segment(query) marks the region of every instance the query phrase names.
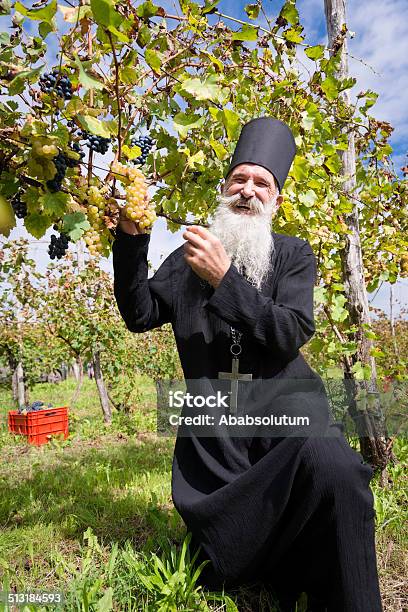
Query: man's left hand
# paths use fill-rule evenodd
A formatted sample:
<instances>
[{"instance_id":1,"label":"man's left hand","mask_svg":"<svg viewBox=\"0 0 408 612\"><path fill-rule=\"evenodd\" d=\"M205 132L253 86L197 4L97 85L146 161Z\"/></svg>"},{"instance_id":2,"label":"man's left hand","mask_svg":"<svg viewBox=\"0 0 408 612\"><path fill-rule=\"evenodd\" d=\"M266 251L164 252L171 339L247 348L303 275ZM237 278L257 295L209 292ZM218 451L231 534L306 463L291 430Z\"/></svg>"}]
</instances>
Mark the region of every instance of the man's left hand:
<instances>
[{"instance_id":1,"label":"man's left hand","mask_svg":"<svg viewBox=\"0 0 408 612\"><path fill-rule=\"evenodd\" d=\"M184 245L184 258L198 276L207 281L216 289L231 265L231 261L219 239L206 229L199 226L191 226L183 233L183 237L187 241Z\"/></svg>"}]
</instances>

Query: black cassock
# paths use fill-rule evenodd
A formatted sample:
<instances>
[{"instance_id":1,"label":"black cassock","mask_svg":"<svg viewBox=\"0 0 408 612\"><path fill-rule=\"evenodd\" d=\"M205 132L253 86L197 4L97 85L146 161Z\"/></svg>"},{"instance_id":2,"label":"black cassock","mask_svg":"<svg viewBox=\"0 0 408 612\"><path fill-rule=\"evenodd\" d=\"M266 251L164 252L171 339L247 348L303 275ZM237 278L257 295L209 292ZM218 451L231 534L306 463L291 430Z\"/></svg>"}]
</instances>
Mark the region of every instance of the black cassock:
<instances>
[{"instance_id":1,"label":"black cassock","mask_svg":"<svg viewBox=\"0 0 408 612\"><path fill-rule=\"evenodd\" d=\"M119 231L113 247L114 285L118 307L130 332L144 332L168 322L172 325L186 381L217 379L219 372L231 372L230 326L243 333L239 369L240 373L251 373L254 381L311 381L310 390L282 394L285 412L297 406L318 416L320 436L200 437L193 434L177 436L172 467L172 495L175 506L193 535L193 545L202 545L199 560L210 559L200 579L210 588L230 587L261 579L275 590L286 610L290 610L297 595L304 591L317 602L310 610L328 610L332 612L382 612L375 553L373 496L368 485L374 472L349 445L331 415L321 378L308 365L299 350L314 334L313 291L316 275L316 260L309 243L296 237L273 233L275 248L271 270L260 291L251 285L232 264L216 290L201 281L184 259L183 246L170 254L152 278L148 279L147 255L150 236L146 234L131 236Z\"/></svg>"}]
</instances>

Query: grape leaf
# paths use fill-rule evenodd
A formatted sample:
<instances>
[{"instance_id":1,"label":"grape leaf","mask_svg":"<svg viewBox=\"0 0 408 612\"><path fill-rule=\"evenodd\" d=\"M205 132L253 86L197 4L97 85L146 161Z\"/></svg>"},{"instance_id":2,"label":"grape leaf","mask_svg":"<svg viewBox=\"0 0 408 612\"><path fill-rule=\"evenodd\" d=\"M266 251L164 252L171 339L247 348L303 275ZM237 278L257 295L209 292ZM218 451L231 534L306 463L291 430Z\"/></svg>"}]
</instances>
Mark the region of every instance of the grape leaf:
<instances>
[{"instance_id":1,"label":"grape leaf","mask_svg":"<svg viewBox=\"0 0 408 612\"><path fill-rule=\"evenodd\" d=\"M68 103L66 107L66 114L68 114L73 117L77 115L82 112L85 112L87 108L79 97L74 96Z\"/></svg>"},{"instance_id":2,"label":"grape leaf","mask_svg":"<svg viewBox=\"0 0 408 612\"><path fill-rule=\"evenodd\" d=\"M223 122L225 126L229 140L235 140L238 138L238 134L240 126L240 118L238 114L234 111L229 109L223 109Z\"/></svg>"},{"instance_id":3,"label":"grape leaf","mask_svg":"<svg viewBox=\"0 0 408 612\"><path fill-rule=\"evenodd\" d=\"M260 8L259 4L249 4L245 6L245 11L249 18L251 19L255 19L258 17Z\"/></svg>"},{"instance_id":4,"label":"grape leaf","mask_svg":"<svg viewBox=\"0 0 408 612\"><path fill-rule=\"evenodd\" d=\"M90 115L78 115L78 119L84 129L93 134L107 138L111 137L110 131L106 124L100 120Z\"/></svg>"},{"instance_id":5,"label":"grape leaf","mask_svg":"<svg viewBox=\"0 0 408 612\"><path fill-rule=\"evenodd\" d=\"M191 167L195 167L196 164L201 165L204 163L205 157L204 152L201 150L199 151L193 155L188 157L187 164L187 166Z\"/></svg>"},{"instance_id":6,"label":"grape leaf","mask_svg":"<svg viewBox=\"0 0 408 612\"><path fill-rule=\"evenodd\" d=\"M205 0L205 4L203 8L202 9L202 14L211 14L215 12L216 7L219 3L220 0Z\"/></svg>"},{"instance_id":7,"label":"grape leaf","mask_svg":"<svg viewBox=\"0 0 408 612\"><path fill-rule=\"evenodd\" d=\"M122 153L127 159L132 160L138 158L142 153L142 151L140 147L136 145L131 147L127 145L123 145L122 148Z\"/></svg>"},{"instance_id":8,"label":"grape leaf","mask_svg":"<svg viewBox=\"0 0 408 612\"><path fill-rule=\"evenodd\" d=\"M292 0L288 0L282 8L280 12L280 16L287 20L291 25L296 25L299 21L299 14L297 9Z\"/></svg>"},{"instance_id":9,"label":"grape leaf","mask_svg":"<svg viewBox=\"0 0 408 612\"><path fill-rule=\"evenodd\" d=\"M324 162L327 167L333 174L337 174L341 169L341 160L339 156L335 154L332 155L327 157L326 157Z\"/></svg>"},{"instance_id":10,"label":"grape leaf","mask_svg":"<svg viewBox=\"0 0 408 612\"><path fill-rule=\"evenodd\" d=\"M163 60L163 56L159 52L152 49L147 49L145 53L145 57L146 61L151 68L157 72L159 72L159 70Z\"/></svg>"},{"instance_id":11,"label":"grape leaf","mask_svg":"<svg viewBox=\"0 0 408 612\"><path fill-rule=\"evenodd\" d=\"M330 76L329 76L321 83L321 87L326 95L329 101L334 101L337 97L339 92L338 88L337 81L334 77Z\"/></svg>"},{"instance_id":12,"label":"grape leaf","mask_svg":"<svg viewBox=\"0 0 408 612\"><path fill-rule=\"evenodd\" d=\"M213 74L202 80L198 78L189 78L184 81L181 86L181 89L195 97L198 100L214 100L218 101L222 95L222 91L217 82L217 76Z\"/></svg>"},{"instance_id":13,"label":"grape leaf","mask_svg":"<svg viewBox=\"0 0 408 612\"><path fill-rule=\"evenodd\" d=\"M51 133L52 136L56 136L58 139L58 144L65 146L67 146L69 142L70 138L70 133L67 127L61 123L58 123L57 126Z\"/></svg>"},{"instance_id":14,"label":"grape leaf","mask_svg":"<svg viewBox=\"0 0 408 612\"><path fill-rule=\"evenodd\" d=\"M1 175L0 188L0 193L7 198L11 197L17 192L20 185L20 181L19 180L14 173L3 170Z\"/></svg>"},{"instance_id":15,"label":"grape leaf","mask_svg":"<svg viewBox=\"0 0 408 612\"><path fill-rule=\"evenodd\" d=\"M299 29L295 28L290 28L292 29L286 30L283 34L284 38L288 41L294 43L299 43L303 41L303 38L300 33Z\"/></svg>"},{"instance_id":16,"label":"grape leaf","mask_svg":"<svg viewBox=\"0 0 408 612\"><path fill-rule=\"evenodd\" d=\"M38 28L40 36L44 39L45 39L48 34L53 31L55 31L55 25L54 20L51 24L44 21L39 24Z\"/></svg>"},{"instance_id":17,"label":"grape leaf","mask_svg":"<svg viewBox=\"0 0 408 612\"><path fill-rule=\"evenodd\" d=\"M25 219L25 226L28 232L33 236L38 239L42 237L51 223L51 219L45 215L39 212L35 212L28 215Z\"/></svg>"},{"instance_id":18,"label":"grape leaf","mask_svg":"<svg viewBox=\"0 0 408 612\"><path fill-rule=\"evenodd\" d=\"M40 66L32 70L24 70L17 74L17 76L10 82L9 89L9 94L12 96L23 92L25 87L25 81L34 82L35 78L42 70L43 66Z\"/></svg>"},{"instance_id":19,"label":"grape leaf","mask_svg":"<svg viewBox=\"0 0 408 612\"><path fill-rule=\"evenodd\" d=\"M202 50L202 53L206 55L211 61L219 70L219 71L223 71L224 69L224 65L222 61L218 58L213 55L207 51L206 50Z\"/></svg>"},{"instance_id":20,"label":"grape leaf","mask_svg":"<svg viewBox=\"0 0 408 612\"><path fill-rule=\"evenodd\" d=\"M35 9L27 9L21 2L16 2L14 6L15 10L21 14L33 20L43 21L51 25L52 24L52 20L55 15L57 11L57 0L51 0L51 2L45 6L41 8Z\"/></svg>"},{"instance_id":21,"label":"grape leaf","mask_svg":"<svg viewBox=\"0 0 408 612\"><path fill-rule=\"evenodd\" d=\"M340 81L339 91L344 91L342 90L348 89L352 87L356 84L357 81L356 78L352 77L348 77Z\"/></svg>"},{"instance_id":22,"label":"grape leaf","mask_svg":"<svg viewBox=\"0 0 408 612\"><path fill-rule=\"evenodd\" d=\"M313 60L317 60L322 58L324 54L324 49L325 49L323 45L314 45L316 46L312 46L305 49L305 53L308 58Z\"/></svg>"},{"instance_id":23,"label":"grape leaf","mask_svg":"<svg viewBox=\"0 0 408 612\"><path fill-rule=\"evenodd\" d=\"M251 41L257 41L257 28L251 25L245 24L240 31L234 32L231 37L232 40Z\"/></svg>"},{"instance_id":24,"label":"grape leaf","mask_svg":"<svg viewBox=\"0 0 408 612\"><path fill-rule=\"evenodd\" d=\"M115 4L110 0L91 0L91 7L94 18L97 24L107 27L112 26L119 27L123 19L119 13L115 9Z\"/></svg>"},{"instance_id":25,"label":"grape leaf","mask_svg":"<svg viewBox=\"0 0 408 612\"><path fill-rule=\"evenodd\" d=\"M75 242L80 239L83 233L91 227L84 213L80 212L75 212L68 214L64 215L63 220L63 232L65 233Z\"/></svg>"},{"instance_id":26,"label":"grape leaf","mask_svg":"<svg viewBox=\"0 0 408 612\"><path fill-rule=\"evenodd\" d=\"M143 24L140 28L138 32L137 42L140 47L142 48L146 46L150 41L151 39L151 35L149 27L145 24Z\"/></svg>"},{"instance_id":27,"label":"grape leaf","mask_svg":"<svg viewBox=\"0 0 408 612\"><path fill-rule=\"evenodd\" d=\"M305 130L309 130L313 128L315 121L315 119L313 115L306 111L305 111L301 113L302 120L301 121L302 126Z\"/></svg>"},{"instance_id":28,"label":"grape leaf","mask_svg":"<svg viewBox=\"0 0 408 612\"><path fill-rule=\"evenodd\" d=\"M125 66L120 68L120 82L123 83L128 84L132 84L132 85L137 83L140 77L140 76L137 70L131 66Z\"/></svg>"},{"instance_id":29,"label":"grape leaf","mask_svg":"<svg viewBox=\"0 0 408 612\"><path fill-rule=\"evenodd\" d=\"M370 90L369 90L365 92L364 97L366 98L366 102L364 106L359 107L359 110L365 115L366 115L366 111L370 108L375 104L379 94L374 92ZM361 97L363 96L359 96L357 97Z\"/></svg>"},{"instance_id":30,"label":"grape leaf","mask_svg":"<svg viewBox=\"0 0 408 612\"><path fill-rule=\"evenodd\" d=\"M299 156L295 156L295 157L290 173L296 181L306 180L308 176L308 167L307 160L303 157Z\"/></svg>"},{"instance_id":31,"label":"grape leaf","mask_svg":"<svg viewBox=\"0 0 408 612\"><path fill-rule=\"evenodd\" d=\"M194 114L184 113L180 112L175 115L173 121L174 128L178 131L182 138L186 137L189 130L200 127L202 126L205 120L204 116Z\"/></svg>"},{"instance_id":32,"label":"grape leaf","mask_svg":"<svg viewBox=\"0 0 408 612\"><path fill-rule=\"evenodd\" d=\"M31 213L37 212L38 208L39 194L39 189L36 187L28 186L22 194L21 196L21 200L24 201L27 205L28 212Z\"/></svg>"},{"instance_id":33,"label":"grape leaf","mask_svg":"<svg viewBox=\"0 0 408 612\"><path fill-rule=\"evenodd\" d=\"M61 192L49 193L46 193L40 197L40 202L44 208L44 212L52 216L61 217L65 213L67 204L69 199L69 195L65 193Z\"/></svg>"},{"instance_id":34,"label":"grape leaf","mask_svg":"<svg viewBox=\"0 0 408 612\"><path fill-rule=\"evenodd\" d=\"M61 4L57 6L62 13L64 21L75 24L76 23L87 17L92 17L92 11L90 5L84 5L74 8L62 6Z\"/></svg>"},{"instance_id":35,"label":"grape leaf","mask_svg":"<svg viewBox=\"0 0 408 612\"><path fill-rule=\"evenodd\" d=\"M281 205L281 207L280 207L283 211L286 220L289 222L293 221L295 218L292 203L287 199L285 199Z\"/></svg>"},{"instance_id":36,"label":"grape leaf","mask_svg":"<svg viewBox=\"0 0 408 612\"><path fill-rule=\"evenodd\" d=\"M214 139L210 139L210 144L214 151L218 159L222 161L225 160L228 155L228 151L226 149L221 143Z\"/></svg>"},{"instance_id":37,"label":"grape leaf","mask_svg":"<svg viewBox=\"0 0 408 612\"><path fill-rule=\"evenodd\" d=\"M118 30L115 26L111 25L110 24L107 28L110 32L114 34L121 42L129 42L129 38L123 33ZM127 20L123 23L127 24L129 23Z\"/></svg>"},{"instance_id":38,"label":"grape leaf","mask_svg":"<svg viewBox=\"0 0 408 612\"><path fill-rule=\"evenodd\" d=\"M310 190L310 189L303 193L299 193L299 194L298 198L301 203L308 207L310 207L314 206L317 200L317 196L315 192L316 191Z\"/></svg>"},{"instance_id":39,"label":"grape leaf","mask_svg":"<svg viewBox=\"0 0 408 612\"><path fill-rule=\"evenodd\" d=\"M75 56L75 62L79 69L79 73L78 78L81 85L86 89L92 89L101 90L105 88L104 84L100 81L94 78L87 73L84 68L83 65L77 56Z\"/></svg>"},{"instance_id":40,"label":"grape leaf","mask_svg":"<svg viewBox=\"0 0 408 612\"><path fill-rule=\"evenodd\" d=\"M161 7L155 6L152 2L148 1L137 7L136 12L137 16L140 17L147 19L163 12L163 8L160 12Z\"/></svg>"}]
</instances>

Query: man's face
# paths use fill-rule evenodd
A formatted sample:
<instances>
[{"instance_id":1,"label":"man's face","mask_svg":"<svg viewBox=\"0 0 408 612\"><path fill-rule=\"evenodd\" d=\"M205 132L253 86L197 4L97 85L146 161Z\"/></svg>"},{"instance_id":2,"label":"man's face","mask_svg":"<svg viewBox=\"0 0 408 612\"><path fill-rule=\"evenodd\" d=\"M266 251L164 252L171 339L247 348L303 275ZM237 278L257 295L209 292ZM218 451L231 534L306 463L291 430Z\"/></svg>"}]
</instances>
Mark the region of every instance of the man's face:
<instances>
[{"instance_id":1,"label":"man's face","mask_svg":"<svg viewBox=\"0 0 408 612\"><path fill-rule=\"evenodd\" d=\"M257 213L252 207L248 205L247 201L254 197L258 198L263 206L268 204L277 191L276 189L273 175L267 170L261 166L254 164L240 164L232 170L223 189L223 194L227 196L241 195L241 198L236 201L232 209L237 214L241 214L252 215ZM277 201L279 207L283 196L278 196Z\"/></svg>"},{"instance_id":2,"label":"man's face","mask_svg":"<svg viewBox=\"0 0 408 612\"><path fill-rule=\"evenodd\" d=\"M221 193L217 196L218 206L213 215L213 221L210 226L210 231L219 238L226 252L233 262L239 272L243 273L249 282L260 288L264 279L273 264L274 241L271 229L272 220L283 199L275 187L273 175L263 167L253 164L240 164L231 172L226 185L221 189Z\"/></svg>"}]
</instances>

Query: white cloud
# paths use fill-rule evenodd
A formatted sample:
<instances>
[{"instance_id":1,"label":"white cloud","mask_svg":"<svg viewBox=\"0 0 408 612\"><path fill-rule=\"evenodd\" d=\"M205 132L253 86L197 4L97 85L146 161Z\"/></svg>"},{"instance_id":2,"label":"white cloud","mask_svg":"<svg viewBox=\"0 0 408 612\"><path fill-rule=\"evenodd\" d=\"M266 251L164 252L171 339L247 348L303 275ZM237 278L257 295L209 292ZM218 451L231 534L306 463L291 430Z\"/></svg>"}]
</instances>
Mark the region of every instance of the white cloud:
<instances>
[{"instance_id":1,"label":"white cloud","mask_svg":"<svg viewBox=\"0 0 408 612\"><path fill-rule=\"evenodd\" d=\"M408 116L406 110L408 106L408 21L405 16L407 5L406 0L384 0L380 3L365 3L360 0L349 0L347 11L347 27L356 34L352 39L348 38L349 64L349 73L357 79L357 84L351 91L352 99L360 91L370 89L378 93L379 97L371 113L378 119L390 122L395 129L391 138L391 143L397 150L395 162L399 163L407 149L408 125ZM310 44L327 44L327 39L323 0L301 0L298 4L302 24L305 28L306 41Z\"/></svg>"},{"instance_id":2,"label":"white cloud","mask_svg":"<svg viewBox=\"0 0 408 612\"><path fill-rule=\"evenodd\" d=\"M358 90L370 88L380 94L377 102L373 109L373 113L376 117L390 122L395 127L391 142L407 148L406 140L408 136L408 118L406 110L408 106L408 21L405 16L407 5L406 0L384 0L380 3L369 3L369 17L367 13L367 5L356 0L351 0L349 11L349 29L356 32L356 36L349 43L350 52L372 66L379 74L374 74L370 69L359 62L350 58L349 70L358 79Z\"/></svg>"}]
</instances>

